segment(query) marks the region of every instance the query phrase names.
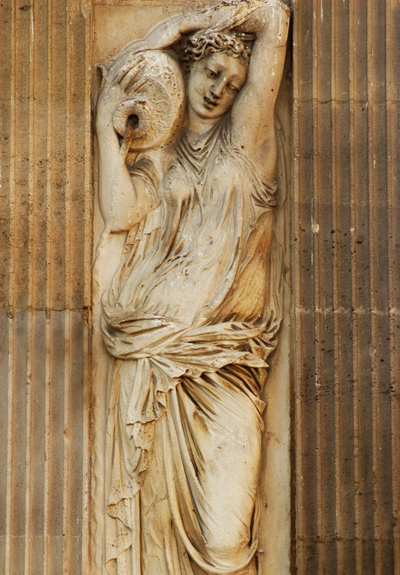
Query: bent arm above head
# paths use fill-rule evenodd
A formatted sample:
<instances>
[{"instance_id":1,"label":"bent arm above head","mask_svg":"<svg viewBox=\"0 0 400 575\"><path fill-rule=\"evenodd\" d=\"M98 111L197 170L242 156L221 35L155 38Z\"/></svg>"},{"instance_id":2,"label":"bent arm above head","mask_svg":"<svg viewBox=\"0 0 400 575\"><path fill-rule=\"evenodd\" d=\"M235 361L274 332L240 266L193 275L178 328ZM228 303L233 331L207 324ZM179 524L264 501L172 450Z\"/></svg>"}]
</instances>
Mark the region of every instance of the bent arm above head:
<instances>
[{"instance_id":1,"label":"bent arm above head","mask_svg":"<svg viewBox=\"0 0 400 575\"><path fill-rule=\"evenodd\" d=\"M251 32L256 35L249 66L246 84L242 89L235 101L232 111L232 137L235 144L242 149L258 168L260 175L264 181L271 181L275 180L276 164L276 143L274 123L274 109L282 78L285 59L287 36L289 27L290 11L286 5L276 0L266 0L239 29L244 32Z\"/></svg>"},{"instance_id":2,"label":"bent arm above head","mask_svg":"<svg viewBox=\"0 0 400 575\"><path fill-rule=\"evenodd\" d=\"M220 4L211 4L203 9L173 17L159 24L149 32L144 39L132 42L126 45L121 51L110 67L109 73L110 81L121 80L130 69L130 55L133 59L139 52L147 50L160 50L168 48L180 41L185 36L201 30L212 29L216 31L221 31L235 28L247 22L253 13L257 12L264 4L264 0L225 0Z\"/></svg>"}]
</instances>

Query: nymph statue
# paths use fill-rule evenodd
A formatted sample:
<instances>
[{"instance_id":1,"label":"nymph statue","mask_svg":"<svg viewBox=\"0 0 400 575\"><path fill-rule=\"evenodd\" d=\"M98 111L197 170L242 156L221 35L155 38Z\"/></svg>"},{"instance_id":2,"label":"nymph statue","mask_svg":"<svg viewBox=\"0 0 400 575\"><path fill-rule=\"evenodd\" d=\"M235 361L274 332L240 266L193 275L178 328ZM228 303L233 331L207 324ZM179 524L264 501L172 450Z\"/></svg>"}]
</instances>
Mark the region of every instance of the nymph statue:
<instances>
[{"instance_id":1,"label":"nymph statue","mask_svg":"<svg viewBox=\"0 0 400 575\"><path fill-rule=\"evenodd\" d=\"M107 467L109 471L106 536L107 573L118 575L249 575L257 574L258 482L264 402L259 398L267 370L266 358L275 347L280 318L278 293L279 267L273 231L276 202L276 144L274 126L274 107L282 76L290 10L280 0L234 0L171 19L155 27L145 39L127 45L104 72L97 108L97 131L100 172L100 206L105 225L104 236L118 233L126 235L122 261L103 300L101 326L110 361L109 379L110 395L107 436Z\"/></svg>"}]
</instances>

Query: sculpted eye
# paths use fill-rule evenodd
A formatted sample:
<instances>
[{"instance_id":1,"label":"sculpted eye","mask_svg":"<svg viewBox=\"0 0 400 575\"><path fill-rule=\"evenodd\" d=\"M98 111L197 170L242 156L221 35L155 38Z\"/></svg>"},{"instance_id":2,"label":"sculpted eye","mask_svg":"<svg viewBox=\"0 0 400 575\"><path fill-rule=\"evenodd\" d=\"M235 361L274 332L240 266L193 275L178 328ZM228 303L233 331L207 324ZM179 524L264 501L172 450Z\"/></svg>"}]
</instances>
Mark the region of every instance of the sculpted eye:
<instances>
[{"instance_id":1,"label":"sculpted eye","mask_svg":"<svg viewBox=\"0 0 400 575\"><path fill-rule=\"evenodd\" d=\"M239 88L236 86L232 84L228 84L228 86L229 90L233 92L233 93L237 93L239 92Z\"/></svg>"},{"instance_id":2,"label":"sculpted eye","mask_svg":"<svg viewBox=\"0 0 400 575\"><path fill-rule=\"evenodd\" d=\"M206 68L206 73L207 77L212 78L216 78L218 74L214 71L212 69Z\"/></svg>"}]
</instances>

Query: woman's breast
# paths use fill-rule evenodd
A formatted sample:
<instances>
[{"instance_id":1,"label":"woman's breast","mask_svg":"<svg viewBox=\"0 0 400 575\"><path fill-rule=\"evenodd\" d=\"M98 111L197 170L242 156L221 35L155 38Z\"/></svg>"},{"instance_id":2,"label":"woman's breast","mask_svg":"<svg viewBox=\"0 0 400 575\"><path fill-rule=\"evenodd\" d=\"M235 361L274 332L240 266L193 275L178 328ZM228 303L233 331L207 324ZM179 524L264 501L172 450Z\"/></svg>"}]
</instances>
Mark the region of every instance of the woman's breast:
<instances>
[{"instance_id":1,"label":"woman's breast","mask_svg":"<svg viewBox=\"0 0 400 575\"><path fill-rule=\"evenodd\" d=\"M241 193L235 183L235 178L218 178L218 165L206 173L196 175L184 170L180 165L170 168L163 179L160 192L163 226L158 248L157 264L146 288L142 302L147 311L167 313L188 323L201 316L203 310L207 310L214 306L214 301L223 299L234 280L240 258L242 235L242 206Z\"/></svg>"},{"instance_id":2,"label":"woman's breast","mask_svg":"<svg viewBox=\"0 0 400 575\"><path fill-rule=\"evenodd\" d=\"M139 304L143 311L173 317L188 324L210 322L222 316L229 317L233 314L246 320L247 309L252 318L260 312L265 288L265 233L254 233L254 213L250 196L251 190L244 180L238 164L232 157L220 154L203 172L194 173L177 163L167 170L160 187L160 208L162 212L162 229L155 258L153 272L144 282Z\"/></svg>"}]
</instances>

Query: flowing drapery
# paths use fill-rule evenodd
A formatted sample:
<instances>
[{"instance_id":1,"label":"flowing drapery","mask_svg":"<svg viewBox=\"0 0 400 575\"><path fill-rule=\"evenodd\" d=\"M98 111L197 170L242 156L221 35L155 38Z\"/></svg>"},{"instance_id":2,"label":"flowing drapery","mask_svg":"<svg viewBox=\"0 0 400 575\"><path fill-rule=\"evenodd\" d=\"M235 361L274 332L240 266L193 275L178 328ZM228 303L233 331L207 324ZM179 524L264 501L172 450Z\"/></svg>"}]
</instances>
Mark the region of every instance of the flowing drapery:
<instances>
[{"instance_id":1,"label":"flowing drapery","mask_svg":"<svg viewBox=\"0 0 400 575\"><path fill-rule=\"evenodd\" d=\"M133 176L142 178L154 200L151 212L128 236L125 258L103 303L102 326L106 348L113 359L111 370L112 385L108 429L108 455L111 471L108 511L107 560L110 574L150 575L156 561L161 575L242 574L253 559L257 542L257 480L260 449L262 403L260 390L268 354L274 348L279 322L278 282L280 274L276 249L270 249L273 204L275 187L262 184L252 164L230 143L229 122L225 119L194 148L184 135L170 150L141 157L133 168ZM150 549L165 537L168 524L172 530L162 558ZM159 491L166 494L162 501L153 500L151 481L160 481ZM157 517L151 510L166 507Z\"/></svg>"}]
</instances>

